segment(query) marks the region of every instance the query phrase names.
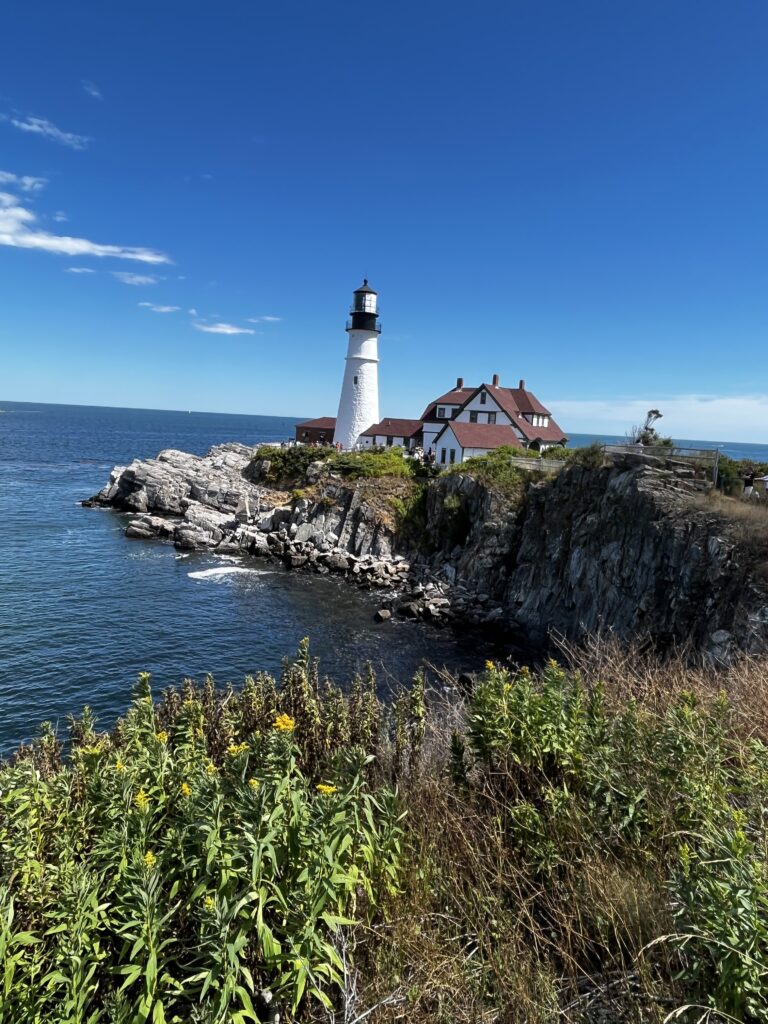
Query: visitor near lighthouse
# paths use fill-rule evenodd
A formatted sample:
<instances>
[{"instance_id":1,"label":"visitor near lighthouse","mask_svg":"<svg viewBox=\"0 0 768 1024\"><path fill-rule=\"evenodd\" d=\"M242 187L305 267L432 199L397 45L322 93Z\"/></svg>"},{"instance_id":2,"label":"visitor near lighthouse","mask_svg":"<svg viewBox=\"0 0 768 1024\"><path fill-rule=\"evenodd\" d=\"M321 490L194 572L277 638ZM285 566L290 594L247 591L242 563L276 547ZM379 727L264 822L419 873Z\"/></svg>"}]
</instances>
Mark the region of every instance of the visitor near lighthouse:
<instances>
[{"instance_id":1,"label":"visitor near lighthouse","mask_svg":"<svg viewBox=\"0 0 768 1024\"><path fill-rule=\"evenodd\" d=\"M345 368L334 434L334 441L346 450L356 446L361 435L370 425L379 422L378 362L378 339L381 329L377 316L377 294L364 279L361 287L354 291L350 319L347 323L348 343Z\"/></svg>"}]
</instances>

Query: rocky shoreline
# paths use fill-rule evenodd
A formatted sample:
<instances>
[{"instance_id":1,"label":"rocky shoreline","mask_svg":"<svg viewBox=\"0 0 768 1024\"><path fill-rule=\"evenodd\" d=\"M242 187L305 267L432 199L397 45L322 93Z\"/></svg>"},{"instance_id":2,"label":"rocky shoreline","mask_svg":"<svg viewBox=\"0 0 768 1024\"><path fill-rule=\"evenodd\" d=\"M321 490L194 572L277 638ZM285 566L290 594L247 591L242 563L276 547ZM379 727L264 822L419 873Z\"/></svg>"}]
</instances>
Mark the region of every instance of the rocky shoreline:
<instances>
[{"instance_id":1,"label":"rocky shoreline","mask_svg":"<svg viewBox=\"0 0 768 1024\"><path fill-rule=\"evenodd\" d=\"M172 543L179 551L205 551L226 556L241 555L278 561L288 569L339 575L358 587L380 593L381 599L375 618L381 622L395 616L438 624L477 625L498 623L504 614L500 606L491 603L487 594L477 594L429 565L414 563L404 555L393 553L394 535L345 484L327 486L319 503L291 492L264 488L247 480L244 475L254 457L254 449L233 443L216 446L203 457L169 449L150 460L137 460L126 467L114 467L108 484L95 496L82 502L84 506L111 508L130 515L125 537L140 540L158 539Z\"/></svg>"},{"instance_id":2,"label":"rocky shoreline","mask_svg":"<svg viewBox=\"0 0 768 1024\"><path fill-rule=\"evenodd\" d=\"M107 485L84 505L113 508L130 516L126 537L144 540L159 538L181 549L276 560L293 570L336 575L380 595L378 619L400 616L463 629L490 629L524 651L545 652L554 633L573 641L605 631L624 642L642 638L662 650L684 648L715 663L768 650L768 583L759 558L729 520L703 502L687 467L638 454L592 466L575 465L548 479L532 475L514 500L470 473L445 474L428 482L393 478L346 480L320 461L309 466L295 489L268 487L269 459L244 444L220 444L201 457L171 449L113 470ZM402 512L420 501L418 523Z\"/></svg>"}]
</instances>

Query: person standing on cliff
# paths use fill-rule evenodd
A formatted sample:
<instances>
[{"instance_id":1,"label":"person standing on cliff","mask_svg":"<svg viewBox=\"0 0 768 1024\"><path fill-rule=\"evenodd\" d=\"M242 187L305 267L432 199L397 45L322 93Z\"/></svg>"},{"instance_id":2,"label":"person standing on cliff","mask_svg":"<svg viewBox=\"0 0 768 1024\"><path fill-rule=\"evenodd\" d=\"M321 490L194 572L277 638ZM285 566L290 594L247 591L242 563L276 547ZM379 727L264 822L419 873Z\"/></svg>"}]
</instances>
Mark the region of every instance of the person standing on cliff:
<instances>
[{"instance_id":1,"label":"person standing on cliff","mask_svg":"<svg viewBox=\"0 0 768 1024\"><path fill-rule=\"evenodd\" d=\"M744 487L743 496L745 499L749 499L756 493L754 487L755 475L754 470L749 470L745 472L743 479L744 481Z\"/></svg>"}]
</instances>

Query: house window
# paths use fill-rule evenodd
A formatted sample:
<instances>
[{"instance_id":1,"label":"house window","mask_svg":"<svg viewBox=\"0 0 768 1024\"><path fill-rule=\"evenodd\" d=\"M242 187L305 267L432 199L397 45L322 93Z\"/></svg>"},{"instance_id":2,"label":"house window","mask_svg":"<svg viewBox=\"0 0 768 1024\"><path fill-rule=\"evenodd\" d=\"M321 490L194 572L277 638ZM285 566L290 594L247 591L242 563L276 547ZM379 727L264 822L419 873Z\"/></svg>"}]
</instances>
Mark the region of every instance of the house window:
<instances>
[{"instance_id":1,"label":"house window","mask_svg":"<svg viewBox=\"0 0 768 1024\"><path fill-rule=\"evenodd\" d=\"M437 410L437 417L438 419L445 418L445 407L438 407Z\"/></svg>"},{"instance_id":2,"label":"house window","mask_svg":"<svg viewBox=\"0 0 768 1024\"><path fill-rule=\"evenodd\" d=\"M442 448L441 449L440 460L441 464L445 464L446 460L446 448L444 447Z\"/></svg>"},{"instance_id":3,"label":"house window","mask_svg":"<svg viewBox=\"0 0 768 1024\"><path fill-rule=\"evenodd\" d=\"M491 424L495 424L496 422L496 413L494 412L490 412L486 415L488 415L488 423Z\"/></svg>"},{"instance_id":4,"label":"house window","mask_svg":"<svg viewBox=\"0 0 768 1024\"><path fill-rule=\"evenodd\" d=\"M393 444L393 436L386 436L386 446L392 446Z\"/></svg>"},{"instance_id":5,"label":"house window","mask_svg":"<svg viewBox=\"0 0 768 1024\"><path fill-rule=\"evenodd\" d=\"M482 391L479 396L480 400L480 404L486 404L487 397L487 393L484 391Z\"/></svg>"},{"instance_id":6,"label":"house window","mask_svg":"<svg viewBox=\"0 0 768 1024\"><path fill-rule=\"evenodd\" d=\"M469 413L471 423L477 423L478 421L478 412L476 411L470 411L470 415Z\"/></svg>"},{"instance_id":7,"label":"house window","mask_svg":"<svg viewBox=\"0 0 768 1024\"><path fill-rule=\"evenodd\" d=\"M454 464L456 460L456 450L451 448L450 453L450 464Z\"/></svg>"},{"instance_id":8,"label":"house window","mask_svg":"<svg viewBox=\"0 0 768 1024\"><path fill-rule=\"evenodd\" d=\"M309 438L308 437L308 430L307 432L306 430L302 432L302 437L305 439Z\"/></svg>"},{"instance_id":9,"label":"house window","mask_svg":"<svg viewBox=\"0 0 768 1024\"><path fill-rule=\"evenodd\" d=\"M356 374L353 379L355 387L356 386L358 385L358 377Z\"/></svg>"}]
</instances>

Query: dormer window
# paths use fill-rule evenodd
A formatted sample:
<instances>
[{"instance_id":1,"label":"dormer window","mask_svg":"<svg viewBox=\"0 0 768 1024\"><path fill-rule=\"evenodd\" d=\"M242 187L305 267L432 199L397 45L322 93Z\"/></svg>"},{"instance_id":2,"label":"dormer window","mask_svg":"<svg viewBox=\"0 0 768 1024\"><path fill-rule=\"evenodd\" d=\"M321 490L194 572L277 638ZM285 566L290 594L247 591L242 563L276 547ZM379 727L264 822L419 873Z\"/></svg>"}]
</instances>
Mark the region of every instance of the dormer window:
<instances>
[{"instance_id":1,"label":"dormer window","mask_svg":"<svg viewBox=\"0 0 768 1024\"><path fill-rule=\"evenodd\" d=\"M445 407L437 407L437 419L441 419L446 417L446 412Z\"/></svg>"},{"instance_id":2,"label":"dormer window","mask_svg":"<svg viewBox=\"0 0 768 1024\"><path fill-rule=\"evenodd\" d=\"M480 400L480 404L486 404L487 398L487 394L485 391L481 391L479 398Z\"/></svg>"}]
</instances>

